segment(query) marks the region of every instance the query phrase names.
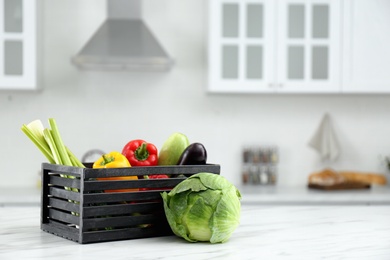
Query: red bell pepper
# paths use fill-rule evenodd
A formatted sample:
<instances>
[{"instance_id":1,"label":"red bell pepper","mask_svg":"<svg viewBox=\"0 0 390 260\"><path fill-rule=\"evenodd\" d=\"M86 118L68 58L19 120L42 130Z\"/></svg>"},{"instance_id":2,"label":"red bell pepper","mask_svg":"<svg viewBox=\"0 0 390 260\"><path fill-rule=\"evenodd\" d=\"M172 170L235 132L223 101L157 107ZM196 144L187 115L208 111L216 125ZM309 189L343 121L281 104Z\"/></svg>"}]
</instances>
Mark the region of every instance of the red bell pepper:
<instances>
[{"instance_id":1,"label":"red bell pepper","mask_svg":"<svg viewBox=\"0 0 390 260\"><path fill-rule=\"evenodd\" d=\"M150 175L146 177L146 179L160 179L169 178L169 176L165 174L157 174L153 175ZM145 178L145 176L143 177Z\"/></svg>"},{"instance_id":2,"label":"red bell pepper","mask_svg":"<svg viewBox=\"0 0 390 260\"><path fill-rule=\"evenodd\" d=\"M158 151L155 145L152 144L140 139L136 139L129 142L125 145L122 151L122 154L127 158L131 165L132 166L154 166L158 164Z\"/></svg>"},{"instance_id":3,"label":"red bell pepper","mask_svg":"<svg viewBox=\"0 0 390 260\"><path fill-rule=\"evenodd\" d=\"M144 175L144 179L160 179L169 178L169 176L165 174L154 174L152 175ZM140 188L140 191L153 190L169 190L169 188Z\"/></svg>"}]
</instances>

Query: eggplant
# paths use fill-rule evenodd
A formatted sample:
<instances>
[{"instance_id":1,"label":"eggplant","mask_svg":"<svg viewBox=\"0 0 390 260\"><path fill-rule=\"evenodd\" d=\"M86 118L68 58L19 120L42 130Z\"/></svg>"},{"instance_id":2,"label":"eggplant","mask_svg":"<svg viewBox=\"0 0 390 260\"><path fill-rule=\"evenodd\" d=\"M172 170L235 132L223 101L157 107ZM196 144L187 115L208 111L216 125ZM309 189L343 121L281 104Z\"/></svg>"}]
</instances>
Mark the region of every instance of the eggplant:
<instances>
[{"instance_id":1,"label":"eggplant","mask_svg":"<svg viewBox=\"0 0 390 260\"><path fill-rule=\"evenodd\" d=\"M202 165L206 164L207 158L207 152L203 144L199 143L192 143L184 150L179 159L177 163L177 165Z\"/></svg>"}]
</instances>

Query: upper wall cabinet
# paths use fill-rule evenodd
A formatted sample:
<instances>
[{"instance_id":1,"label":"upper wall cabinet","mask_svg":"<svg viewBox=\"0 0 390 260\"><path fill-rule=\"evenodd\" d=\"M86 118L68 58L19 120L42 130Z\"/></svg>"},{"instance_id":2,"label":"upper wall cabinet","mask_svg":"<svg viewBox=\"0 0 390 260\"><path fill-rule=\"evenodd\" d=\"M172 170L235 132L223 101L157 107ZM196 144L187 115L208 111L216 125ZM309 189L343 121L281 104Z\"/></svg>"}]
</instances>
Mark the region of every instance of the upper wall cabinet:
<instances>
[{"instance_id":1,"label":"upper wall cabinet","mask_svg":"<svg viewBox=\"0 0 390 260\"><path fill-rule=\"evenodd\" d=\"M0 89L15 90L34 90L38 88L37 79L37 10L38 0L0 0L0 85Z\"/></svg>"},{"instance_id":2,"label":"upper wall cabinet","mask_svg":"<svg viewBox=\"0 0 390 260\"><path fill-rule=\"evenodd\" d=\"M276 39L274 31L274 22L276 22L275 4L271 1L258 1L254 2L242 1L228 1L214 0L209 2L209 90L216 92L261 92L274 91L276 71L276 61L275 57Z\"/></svg>"},{"instance_id":3,"label":"upper wall cabinet","mask_svg":"<svg viewBox=\"0 0 390 260\"><path fill-rule=\"evenodd\" d=\"M300 0L302 1L290 0L279 0L277 4L277 43L277 53L276 57L277 65L277 75L276 79L278 91L287 92L334 92L340 90L340 26L340 1Z\"/></svg>"},{"instance_id":4,"label":"upper wall cabinet","mask_svg":"<svg viewBox=\"0 0 390 260\"><path fill-rule=\"evenodd\" d=\"M390 92L390 0L344 0L343 17L344 24L343 51L343 90L346 92L369 93Z\"/></svg>"},{"instance_id":5,"label":"upper wall cabinet","mask_svg":"<svg viewBox=\"0 0 390 260\"><path fill-rule=\"evenodd\" d=\"M340 1L320 0L251 0L243 1L214 0L210 2L209 17L210 26L209 35L209 91L214 92L296 92L334 92L340 90L340 5Z\"/></svg>"}]
</instances>

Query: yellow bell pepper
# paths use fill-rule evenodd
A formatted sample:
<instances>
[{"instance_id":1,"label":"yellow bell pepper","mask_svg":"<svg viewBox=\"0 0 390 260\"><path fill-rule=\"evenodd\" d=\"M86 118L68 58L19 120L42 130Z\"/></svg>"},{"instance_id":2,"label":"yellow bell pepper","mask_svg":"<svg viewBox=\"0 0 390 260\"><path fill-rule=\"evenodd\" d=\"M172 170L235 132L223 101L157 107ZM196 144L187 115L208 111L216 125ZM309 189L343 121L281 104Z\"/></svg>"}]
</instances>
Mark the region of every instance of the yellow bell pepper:
<instances>
[{"instance_id":1,"label":"yellow bell pepper","mask_svg":"<svg viewBox=\"0 0 390 260\"><path fill-rule=\"evenodd\" d=\"M119 152L114 151L107 154L105 154L100 158L96 161L94 163L92 167L95 168L116 168L131 167L131 166L127 158ZM99 180L136 180L139 178L136 176L119 176L121 177L116 177L96 178ZM140 189L118 189L114 190L105 190L105 192L126 192L137 191Z\"/></svg>"}]
</instances>

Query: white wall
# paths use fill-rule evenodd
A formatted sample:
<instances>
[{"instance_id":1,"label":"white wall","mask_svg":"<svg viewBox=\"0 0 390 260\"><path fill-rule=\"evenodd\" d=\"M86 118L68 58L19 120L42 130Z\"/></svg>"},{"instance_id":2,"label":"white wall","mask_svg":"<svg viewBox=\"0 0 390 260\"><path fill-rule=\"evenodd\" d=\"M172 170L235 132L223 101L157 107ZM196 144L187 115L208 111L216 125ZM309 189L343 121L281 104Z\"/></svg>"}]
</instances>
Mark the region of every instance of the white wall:
<instances>
[{"instance_id":1,"label":"white wall","mask_svg":"<svg viewBox=\"0 0 390 260\"><path fill-rule=\"evenodd\" d=\"M78 157L91 148L100 148L106 151L121 150L125 143L131 139L142 138L160 147L169 134L177 131L185 133L192 142L200 141L208 148L209 162L222 164L222 174L236 184L240 184L241 146L248 143L274 143L280 148L279 185L304 186L308 174L325 166L320 161L319 157L307 144L325 112L330 113L341 145L342 153L339 161L331 166L337 169L348 169L381 172L386 172L385 165L378 160L378 155L390 155L390 95L219 95L206 93L207 71L207 1L191 0L143 0L145 20L171 55L177 60L172 72L160 74L114 72L87 72L77 70L70 62L71 56L77 53L86 41L102 22L105 16L105 0L45 0L43 10L42 59L43 73L42 82L44 89L40 92L0 92L0 156L1 160L0 187L27 187L36 185L41 163L46 160L20 130L21 125L40 118L45 124L50 116L56 119L65 142Z\"/></svg>"}]
</instances>

